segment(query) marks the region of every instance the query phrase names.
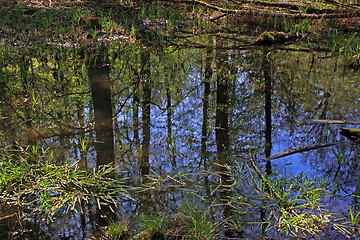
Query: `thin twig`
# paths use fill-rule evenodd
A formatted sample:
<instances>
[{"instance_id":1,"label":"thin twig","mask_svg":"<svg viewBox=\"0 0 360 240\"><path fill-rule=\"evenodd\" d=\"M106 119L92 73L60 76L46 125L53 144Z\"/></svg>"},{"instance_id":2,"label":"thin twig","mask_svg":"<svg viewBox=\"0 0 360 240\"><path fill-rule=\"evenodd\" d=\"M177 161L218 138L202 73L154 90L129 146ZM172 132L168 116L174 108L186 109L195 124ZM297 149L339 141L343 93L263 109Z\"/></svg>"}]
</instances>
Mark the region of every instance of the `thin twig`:
<instances>
[{"instance_id":1,"label":"thin twig","mask_svg":"<svg viewBox=\"0 0 360 240\"><path fill-rule=\"evenodd\" d=\"M16 215L16 213L14 213L9 215L8 215L0 218L0 221L4 220L8 218L10 218Z\"/></svg>"}]
</instances>

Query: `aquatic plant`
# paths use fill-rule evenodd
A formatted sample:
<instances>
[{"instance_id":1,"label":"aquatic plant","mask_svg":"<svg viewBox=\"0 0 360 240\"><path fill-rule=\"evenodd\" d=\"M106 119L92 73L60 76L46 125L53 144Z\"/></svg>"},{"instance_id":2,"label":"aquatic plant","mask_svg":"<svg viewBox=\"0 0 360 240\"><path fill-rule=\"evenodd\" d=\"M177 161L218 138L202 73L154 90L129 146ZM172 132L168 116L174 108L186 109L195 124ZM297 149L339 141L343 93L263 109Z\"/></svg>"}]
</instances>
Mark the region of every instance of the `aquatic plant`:
<instances>
[{"instance_id":1,"label":"aquatic plant","mask_svg":"<svg viewBox=\"0 0 360 240\"><path fill-rule=\"evenodd\" d=\"M171 232L173 227L170 216L166 215L159 215L155 213L156 214L146 214L142 215L141 226L141 232L135 236L134 235L134 239L166 239L166 237L171 235Z\"/></svg>"},{"instance_id":2,"label":"aquatic plant","mask_svg":"<svg viewBox=\"0 0 360 240\"><path fill-rule=\"evenodd\" d=\"M210 240L215 239L219 236L220 230L220 224L215 222L210 217L209 212L204 209L201 205L201 201L197 201L193 199L191 200L185 200L181 205L177 214L176 213L177 230L180 234L188 239L195 240L205 239L203 240Z\"/></svg>"},{"instance_id":3,"label":"aquatic plant","mask_svg":"<svg viewBox=\"0 0 360 240\"><path fill-rule=\"evenodd\" d=\"M194 240L198 240L202 239L207 240L212 240L218 238L220 231L220 224L211 219L210 213L200 206L201 201L192 200L185 200L179 207L175 215L167 214L148 214L142 215L141 222L141 232L132 239L170 239L177 238Z\"/></svg>"},{"instance_id":4,"label":"aquatic plant","mask_svg":"<svg viewBox=\"0 0 360 240\"><path fill-rule=\"evenodd\" d=\"M330 226L337 231L346 236L350 232L343 225L340 218L325 208L325 200L334 195L329 190L332 184L326 178L322 179L309 179L306 175L302 173L296 176L264 175L256 165L250 155L250 164L254 170L250 170L252 178L252 185L257 193L245 196L237 192L233 198L234 211L240 213L240 215L248 214L247 209L259 209L263 217L257 224L262 225L262 230L270 236L280 234L280 237L306 238L314 236L319 236L327 233Z\"/></svg>"},{"instance_id":5,"label":"aquatic plant","mask_svg":"<svg viewBox=\"0 0 360 240\"><path fill-rule=\"evenodd\" d=\"M117 240L124 239L128 239L129 223L125 222L121 222L119 223L112 223L108 226L106 228L106 238L110 240Z\"/></svg>"},{"instance_id":6,"label":"aquatic plant","mask_svg":"<svg viewBox=\"0 0 360 240\"><path fill-rule=\"evenodd\" d=\"M142 28L146 23L147 30L165 23L167 32L176 29L179 36L208 30L211 35L216 32L230 33L234 36L244 25L230 22L236 13L238 5L224 3L221 7L204 5L196 5L196 1L190 5L175 6L179 11L173 11L174 7L165 6L158 2L146 3L135 2L118 8L101 9L81 7L59 10L48 8L33 8L17 6L13 9L2 9L1 30L9 44L2 44L1 64L3 79L19 79L20 83L15 87L4 85L4 92L14 95L24 93L15 101L8 101L13 109L26 108L29 101L30 109L24 122L31 121L45 122L39 115L50 116L55 119L59 106L67 106L66 100L83 99L88 88L77 86L87 76L80 77L82 64L75 68L73 62L67 60L77 57L78 44L88 50L100 43L99 39L106 38L107 34L118 28L122 28L121 34L133 35L133 40L140 40L143 36ZM250 224L242 222L241 215L263 213L263 218L257 221L265 232L280 232L281 236L307 236L320 235L329 225L339 229L334 217L321 203L339 188L342 181L342 172L334 184L328 187L326 180L310 179L306 176L285 176L276 175L266 176L243 166L239 169L234 165L221 168L230 172L217 172L212 169L199 173L183 173L170 177L150 176L144 177L143 191L151 192L153 199L157 200L164 196L175 195L174 191L203 198L205 190L198 184L197 179L210 179L212 185L207 196L209 202L227 199L227 205L232 205L235 213L229 220L228 225L239 230ZM32 144L26 149L19 147L17 152L5 150L1 161L0 186L3 190L1 200L19 208L39 212L50 219L56 217L56 213L71 211L82 211L82 203L96 202L98 206L109 206L113 208L124 199L130 199L122 180L116 180L111 177L117 170L112 166L102 166L89 172L79 170L77 162L66 162L62 165L55 164L52 150L49 158L38 144ZM185 200L180 207L170 216L160 214L153 216L145 215L142 224L144 236L183 236L190 239L216 238L221 225L212 218L208 205ZM320 31L323 25L319 24L314 27L314 21L305 18L298 20L287 19L286 32L303 33L314 37L319 45L333 50L334 54L342 54L348 58L359 60L358 34L331 30L327 36L326 30ZM178 77L166 75L176 70L160 63L157 59L166 58L166 51L177 52L195 72L201 68L191 62L197 54L194 49L188 56L177 50L181 45L174 41L174 49L161 46L161 55L151 55L152 74L158 71L158 76L151 75L151 83L159 84L152 79L167 79L173 86ZM128 90L129 86L124 86L124 79L133 79L138 77L140 64L129 58L116 58L115 55L135 54L140 50L123 48L119 51L111 50L117 62L111 65L115 77L122 80L116 84ZM99 16L103 29L90 30L81 27L78 22L79 16ZM115 223L109 226L108 230L111 235L121 238L129 226ZM179 134L173 134L170 143L172 156L183 157L177 143ZM79 147L84 155L91 149L92 138L79 137ZM350 224L352 229L356 228L358 214L350 209ZM72 53L62 60L60 55L63 49L61 44L70 46ZM233 185L225 186L216 181L225 175L232 179ZM90 110L80 102L74 109L65 109L69 116L74 116L76 108ZM275 18L267 18L279 32L282 26ZM312 8L295 6L300 14L307 14ZM129 62L134 71L134 76L125 75ZM180 87L175 85L176 103L182 91ZM264 18L253 18L268 27ZM118 151L127 152L125 146L118 146ZM273 34L269 34L268 41L276 40ZM49 69L47 74L42 74L41 67ZM235 69L239 66L235 58L232 59ZM116 97L122 91L114 87ZM43 96L44 89L50 92L48 97ZM190 47L194 48L194 43L187 38ZM159 51L154 47L145 47L151 51ZM120 64L124 64L118 72L114 71ZM50 103L50 111L42 108ZM188 14L183 13L192 7L192 12ZM211 125L208 124L208 136L211 132ZM342 158L338 158L339 165L343 165ZM38 86L41 79L45 80L43 85ZM122 99L114 103L115 109ZM278 39L283 40L285 35L281 34ZM262 146L255 146L260 153ZM29 57L34 51L37 57ZM35 58L44 59L43 64ZM194 31L187 32L192 25ZM273 4L260 1L259 4ZM325 4L316 0L315 4ZM2 117L12 119L12 115ZM192 141L196 141L196 137L191 136ZM14 59L12 62L2 59ZM150 104L159 104L157 100ZM125 108L120 107L119 114ZM186 72L178 75L187 76ZM245 186L248 191L241 191ZM24 60L17 65L19 59ZM176 60L168 60L174 64ZM154 167L162 168L161 164ZM74 90L68 92L65 88ZM26 93L30 93L28 100ZM201 48L207 47L199 44ZM55 48L59 50L48 51ZM62 113L60 119L64 119Z\"/></svg>"},{"instance_id":7,"label":"aquatic plant","mask_svg":"<svg viewBox=\"0 0 360 240\"><path fill-rule=\"evenodd\" d=\"M343 224L347 227L348 227L350 232L355 235L355 234L359 234L360 230L360 221L359 217L360 215L360 211L356 211L352 205L349 209L348 216L348 217L350 221ZM350 226L346 226L348 224L350 224Z\"/></svg>"},{"instance_id":8,"label":"aquatic plant","mask_svg":"<svg viewBox=\"0 0 360 240\"><path fill-rule=\"evenodd\" d=\"M60 210L82 212L81 202L95 201L99 208L106 206L117 206L118 199L122 197L132 200L123 183L123 179L115 179L111 177L117 169L111 165L101 166L88 172L80 170L76 167L77 163L69 163L65 161L62 165L56 165L50 158L46 157L44 150L43 156L39 155L34 159L27 154L27 150L18 146L19 152L14 155L14 152L4 149L1 150L0 163L1 167L0 176L0 186L2 190L0 200L19 207L23 209L38 211L45 217L52 220ZM19 156L20 152L26 155Z\"/></svg>"}]
</instances>

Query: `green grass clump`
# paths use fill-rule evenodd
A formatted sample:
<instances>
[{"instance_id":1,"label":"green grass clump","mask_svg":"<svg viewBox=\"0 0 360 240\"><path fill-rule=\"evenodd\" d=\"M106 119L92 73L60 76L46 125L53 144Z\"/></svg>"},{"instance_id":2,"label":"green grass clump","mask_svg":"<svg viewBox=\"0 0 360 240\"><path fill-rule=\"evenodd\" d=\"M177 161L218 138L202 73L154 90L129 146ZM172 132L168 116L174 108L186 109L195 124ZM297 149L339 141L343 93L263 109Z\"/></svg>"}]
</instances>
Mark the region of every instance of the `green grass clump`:
<instances>
[{"instance_id":1,"label":"green grass clump","mask_svg":"<svg viewBox=\"0 0 360 240\"><path fill-rule=\"evenodd\" d=\"M118 240L123 239L127 239L128 235L129 228L128 223L124 222L125 223L117 223L119 224L114 223L110 224L107 228L107 233L108 239Z\"/></svg>"},{"instance_id":2,"label":"green grass clump","mask_svg":"<svg viewBox=\"0 0 360 240\"><path fill-rule=\"evenodd\" d=\"M180 207L180 211L177 213L176 220L178 224L178 227L182 235L186 236L186 239L195 240L201 240L199 239L207 240L216 239L219 235L219 223L215 223L211 218L210 220L210 214L201 207L199 202L191 201L184 201Z\"/></svg>"},{"instance_id":3,"label":"green grass clump","mask_svg":"<svg viewBox=\"0 0 360 240\"><path fill-rule=\"evenodd\" d=\"M254 209L258 209L262 216L257 223L261 226L262 232L271 235L279 235L280 238L289 237L297 239L307 239L316 236L327 234L330 228L334 229L342 234L347 235L349 230L341 224L341 218L335 214L330 212L325 205L326 201L333 196L331 189L332 185L326 178L318 179L310 179L307 175L302 173L295 176L286 176L274 175L268 176L263 174L251 159L250 161L255 169L250 171L252 180L251 188L255 190L251 195L244 195L241 193L236 193L232 203L235 212L237 212L242 216L249 214L249 210Z\"/></svg>"},{"instance_id":4,"label":"green grass clump","mask_svg":"<svg viewBox=\"0 0 360 240\"><path fill-rule=\"evenodd\" d=\"M142 232L134 237L136 239L166 239L166 237L171 235L172 227L171 222L169 216L163 215L159 215L153 214L155 215L143 215L143 220L142 218L141 226Z\"/></svg>"},{"instance_id":5,"label":"green grass clump","mask_svg":"<svg viewBox=\"0 0 360 240\"><path fill-rule=\"evenodd\" d=\"M40 156L35 157L32 153L21 155L17 152L16 156L7 150L2 149L0 155L0 186L1 190L0 201L6 202L24 209L35 211L39 211L45 217L52 219L60 210L82 212L81 203L95 200L100 208L104 206L116 207L119 197L127 198L131 198L124 186L122 179L112 178L116 172L114 167L110 165L105 165L88 172L79 170L76 163L71 163L65 162L60 165L53 163L51 158ZM21 148L21 152L27 152Z\"/></svg>"},{"instance_id":6,"label":"green grass clump","mask_svg":"<svg viewBox=\"0 0 360 240\"><path fill-rule=\"evenodd\" d=\"M220 224L211 219L209 212L204 209L200 206L200 202L185 200L179 207L177 213L173 215L163 214L147 214L142 216L141 227L141 232L132 239L175 239L204 240L211 240L219 237L220 228Z\"/></svg>"}]
</instances>

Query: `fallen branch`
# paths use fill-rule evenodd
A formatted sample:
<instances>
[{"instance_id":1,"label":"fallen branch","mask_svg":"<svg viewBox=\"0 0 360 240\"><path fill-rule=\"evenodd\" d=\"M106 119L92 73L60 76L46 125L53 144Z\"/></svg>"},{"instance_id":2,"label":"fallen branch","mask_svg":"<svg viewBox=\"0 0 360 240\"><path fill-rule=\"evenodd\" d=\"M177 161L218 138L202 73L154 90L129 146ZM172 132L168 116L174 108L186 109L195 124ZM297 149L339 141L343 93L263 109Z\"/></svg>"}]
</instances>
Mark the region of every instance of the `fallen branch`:
<instances>
[{"instance_id":1,"label":"fallen branch","mask_svg":"<svg viewBox=\"0 0 360 240\"><path fill-rule=\"evenodd\" d=\"M360 121L356 121L342 120L334 120L318 119L313 119L309 121L311 121L311 122L315 123L319 123L336 124L353 124L360 125Z\"/></svg>"},{"instance_id":2,"label":"fallen branch","mask_svg":"<svg viewBox=\"0 0 360 240\"><path fill-rule=\"evenodd\" d=\"M324 0L324 2L332 5L336 7L340 7L354 11L356 11L360 10L359 6L354 5L350 4L348 4L336 1L330 0Z\"/></svg>"},{"instance_id":3,"label":"fallen branch","mask_svg":"<svg viewBox=\"0 0 360 240\"><path fill-rule=\"evenodd\" d=\"M299 153L316 149L332 146L337 144L339 142L335 142L333 143L315 144L311 145L303 146L297 148L291 149L282 153L272 156L268 158L264 158L263 161L266 161L275 159L291 155L297 153Z\"/></svg>"},{"instance_id":4,"label":"fallen branch","mask_svg":"<svg viewBox=\"0 0 360 240\"><path fill-rule=\"evenodd\" d=\"M263 1L245 1L243 0L239 2L237 1L233 1L239 4L249 4L263 6L272 7L289 9L291 10L298 11L302 8L306 9L306 12L309 13L321 14L328 13L334 13L334 10L332 9L326 8L322 9L314 8L308 5L309 4L304 5L300 5L299 2L296 2L296 4L294 4L287 2L281 2Z\"/></svg>"},{"instance_id":5,"label":"fallen branch","mask_svg":"<svg viewBox=\"0 0 360 240\"><path fill-rule=\"evenodd\" d=\"M169 2L179 2L183 3L199 5L222 13L229 14L235 14L233 13L244 15L260 15L264 17L278 18L297 19L326 19L341 18L358 17L360 16L360 12L357 10L346 12L333 11L331 12L328 11L319 13L299 13L277 12L270 12L265 10L253 8L249 6L244 6L245 9L232 9L220 7L200 0L166 0ZM314 9L312 12L316 12Z\"/></svg>"}]
</instances>

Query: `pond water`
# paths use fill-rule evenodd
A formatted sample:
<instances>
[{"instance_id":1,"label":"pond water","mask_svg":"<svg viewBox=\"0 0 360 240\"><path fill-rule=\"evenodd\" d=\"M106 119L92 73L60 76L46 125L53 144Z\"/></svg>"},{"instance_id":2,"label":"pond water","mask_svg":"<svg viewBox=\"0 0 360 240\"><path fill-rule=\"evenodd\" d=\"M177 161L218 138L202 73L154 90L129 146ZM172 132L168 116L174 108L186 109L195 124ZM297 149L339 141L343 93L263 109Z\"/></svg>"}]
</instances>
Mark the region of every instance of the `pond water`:
<instances>
[{"instance_id":1,"label":"pond water","mask_svg":"<svg viewBox=\"0 0 360 240\"><path fill-rule=\"evenodd\" d=\"M269 46L242 50L219 47L232 44L221 39L211 38L205 41L210 46L206 48L182 48L175 46L146 47L139 44L112 44L94 52L97 57L94 65L89 64L77 53L77 49L59 48L52 46L41 52L23 48L9 49L1 57L0 105L2 122L0 132L2 148L18 142L21 146L37 146L59 162L67 161L76 162L82 170L113 162L125 177L129 177L129 184L136 186L145 181L147 175L167 177L193 174L193 181L204 189L212 189L207 181L196 174L203 172L223 172L226 166L236 166L249 159L249 151L253 154L258 166L265 172L283 176L305 174L311 177L324 177L340 183L337 193L347 197L359 191L358 146L339 134L340 127L357 127L356 121L360 121L359 86L359 73L355 70L347 68L342 58L333 53L317 52L288 51ZM84 219L78 214L70 214L51 223L47 223L36 217L28 221L33 235L53 239L73 239L90 238L96 229L89 213ZM144 211L171 211L189 194L169 192L151 197L151 208L141 201L135 202L130 201L119 204L118 218L127 219ZM265 158L297 147L328 143L337 143L331 146L298 153L266 162ZM221 198L202 191L207 202L216 203ZM343 123L337 123L314 121L319 120L343 120ZM343 210L338 206L334 200L328 208ZM221 179L214 177L209 179L216 185ZM357 199L349 197L345 203L352 204Z\"/></svg>"}]
</instances>

